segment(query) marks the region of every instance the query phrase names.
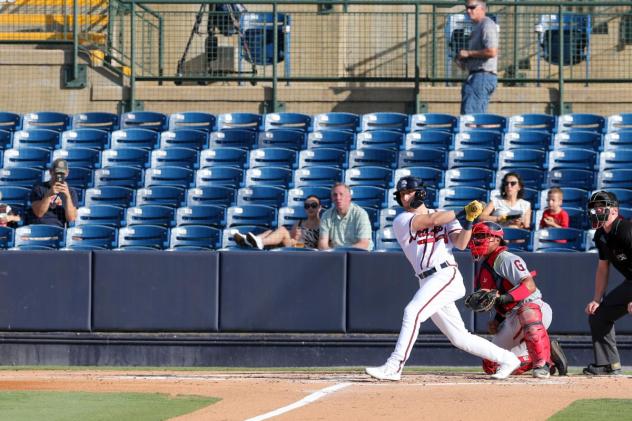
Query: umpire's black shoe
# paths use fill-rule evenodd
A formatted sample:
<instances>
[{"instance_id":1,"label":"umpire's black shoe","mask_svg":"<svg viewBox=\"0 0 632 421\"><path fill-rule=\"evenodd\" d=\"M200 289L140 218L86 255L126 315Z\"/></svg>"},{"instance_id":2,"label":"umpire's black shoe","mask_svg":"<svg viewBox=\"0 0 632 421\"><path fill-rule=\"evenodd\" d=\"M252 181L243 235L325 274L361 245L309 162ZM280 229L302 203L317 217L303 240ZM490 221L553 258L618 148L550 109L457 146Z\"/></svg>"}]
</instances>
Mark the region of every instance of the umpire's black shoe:
<instances>
[{"instance_id":1,"label":"umpire's black shoe","mask_svg":"<svg viewBox=\"0 0 632 421\"><path fill-rule=\"evenodd\" d=\"M554 364L554 368L550 370L554 372L556 370L560 376L566 376L568 371L568 364L567 359L558 341L556 340L551 340L550 343L551 355L551 359Z\"/></svg>"},{"instance_id":2,"label":"umpire's black shoe","mask_svg":"<svg viewBox=\"0 0 632 421\"><path fill-rule=\"evenodd\" d=\"M620 363L613 363L615 364L603 365L598 365L590 364L585 368L583 369L583 373L587 375L602 376L614 376L622 374L621 366Z\"/></svg>"}]
</instances>

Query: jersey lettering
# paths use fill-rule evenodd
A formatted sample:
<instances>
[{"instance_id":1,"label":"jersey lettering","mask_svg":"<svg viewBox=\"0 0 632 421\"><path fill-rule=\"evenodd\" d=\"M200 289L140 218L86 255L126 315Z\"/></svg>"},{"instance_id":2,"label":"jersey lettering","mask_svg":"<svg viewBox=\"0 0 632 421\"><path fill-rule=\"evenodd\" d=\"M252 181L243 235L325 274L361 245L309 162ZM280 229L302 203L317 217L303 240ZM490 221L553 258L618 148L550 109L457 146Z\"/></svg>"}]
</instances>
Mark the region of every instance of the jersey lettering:
<instances>
[{"instance_id":1,"label":"jersey lettering","mask_svg":"<svg viewBox=\"0 0 632 421\"><path fill-rule=\"evenodd\" d=\"M524 271L526 270L522 264L523 263L519 260L514 260L514 264L519 271Z\"/></svg>"}]
</instances>

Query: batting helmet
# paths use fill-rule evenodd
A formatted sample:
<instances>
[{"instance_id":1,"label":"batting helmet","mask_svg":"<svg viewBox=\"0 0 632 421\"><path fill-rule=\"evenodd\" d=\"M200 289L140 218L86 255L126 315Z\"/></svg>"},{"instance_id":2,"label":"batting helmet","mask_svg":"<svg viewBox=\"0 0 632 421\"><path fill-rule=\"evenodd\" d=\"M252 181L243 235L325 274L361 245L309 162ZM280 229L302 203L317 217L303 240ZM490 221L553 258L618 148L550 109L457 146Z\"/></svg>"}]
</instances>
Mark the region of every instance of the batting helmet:
<instances>
[{"instance_id":1,"label":"batting helmet","mask_svg":"<svg viewBox=\"0 0 632 421\"><path fill-rule=\"evenodd\" d=\"M619 203L616 194L605 191L600 191L593 193L587 205L590 221L593 228L596 229L602 227L606 222L610 214L610 208L619 208Z\"/></svg>"},{"instance_id":2,"label":"batting helmet","mask_svg":"<svg viewBox=\"0 0 632 421\"><path fill-rule=\"evenodd\" d=\"M405 191L409 191L414 190L415 194L409 205L411 208L415 209L422 205L426 197L426 191L423 184L423 180L421 178L412 176L406 176L399 179L397 183L395 192L394 193L394 197L397 203L401 206L403 206L400 196L400 192Z\"/></svg>"},{"instance_id":3,"label":"batting helmet","mask_svg":"<svg viewBox=\"0 0 632 421\"><path fill-rule=\"evenodd\" d=\"M491 238L496 237L500 238L500 245L505 245L503 228L498 224L490 221L486 221L475 224L472 229L471 239L468 244L468 248L469 248L473 257L477 259L487 254Z\"/></svg>"}]
</instances>

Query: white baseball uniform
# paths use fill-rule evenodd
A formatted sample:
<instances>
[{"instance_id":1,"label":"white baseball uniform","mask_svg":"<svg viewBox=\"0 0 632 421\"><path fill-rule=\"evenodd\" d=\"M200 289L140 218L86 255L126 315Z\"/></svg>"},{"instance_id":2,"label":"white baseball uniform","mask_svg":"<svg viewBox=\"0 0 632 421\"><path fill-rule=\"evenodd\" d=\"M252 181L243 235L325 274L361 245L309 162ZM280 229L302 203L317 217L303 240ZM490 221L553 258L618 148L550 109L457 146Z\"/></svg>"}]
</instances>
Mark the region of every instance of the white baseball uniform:
<instances>
[{"instance_id":1,"label":"white baseball uniform","mask_svg":"<svg viewBox=\"0 0 632 421\"><path fill-rule=\"evenodd\" d=\"M387 363L401 371L410 354L418 335L420 324L430 318L454 346L479 357L500 363L511 363L515 358L513 354L468 331L454 302L466 295L462 276L456 264L452 251L453 245L448 235L459 232L463 229L457 219L447 224L411 233L411 224L415 214L411 212L403 212L393 221L393 229L401 247L417 275L434 268L436 272L418 280L420 288L406 307L397 344ZM431 209L430 213L437 212Z\"/></svg>"}]
</instances>

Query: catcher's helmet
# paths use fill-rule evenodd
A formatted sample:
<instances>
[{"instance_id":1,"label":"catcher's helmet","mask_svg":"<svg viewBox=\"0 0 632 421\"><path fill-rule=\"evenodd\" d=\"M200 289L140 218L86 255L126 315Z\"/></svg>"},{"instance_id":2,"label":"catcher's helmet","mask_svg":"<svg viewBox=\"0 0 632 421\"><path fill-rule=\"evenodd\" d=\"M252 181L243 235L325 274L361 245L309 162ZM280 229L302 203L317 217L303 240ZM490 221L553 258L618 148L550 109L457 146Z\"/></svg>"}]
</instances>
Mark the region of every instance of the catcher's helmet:
<instances>
[{"instance_id":1,"label":"catcher's helmet","mask_svg":"<svg viewBox=\"0 0 632 421\"><path fill-rule=\"evenodd\" d=\"M423 180L421 178L412 176L406 176L399 179L397 183L395 192L394 193L394 197L397 203L401 206L403 206L400 196L400 192L414 190L415 194L413 199L409 204L411 208L415 209L422 205L426 197L426 191L423 184Z\"/></svg>"},{"instance_id":2,"label":"catcher's helmet","mask_svg":"<svg viewBox=\"0 0 632 421\"><path fill-rule=\"evenodd\" d=\"M504 234L502 227L498 224L490 221L486 221L475 224L472 229L471 239L468 244L468 248L469 248L473 257L477 259L487 254L491 237L496 237L500 238L500 245L504 245L506 244L503 238Z\"/></svg>"},{"instance_id":3,"label":"catcher's helmet","mask_svg":"<svg viewBox=\"0 0 632 421\"><path fill-rule=\"evenodd\" d=\"M593 229L601 228L606 222L610 214L610 208L619 208L619 203L616 194L605 191L600 191L593 193L587 205L590 221Z\"/></svg>"}]
</instances>

